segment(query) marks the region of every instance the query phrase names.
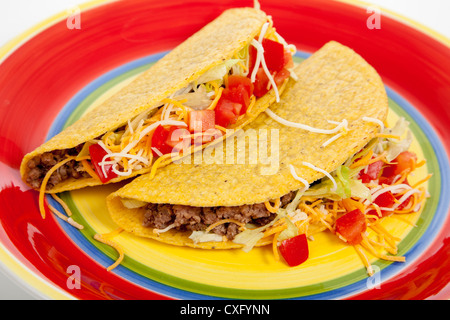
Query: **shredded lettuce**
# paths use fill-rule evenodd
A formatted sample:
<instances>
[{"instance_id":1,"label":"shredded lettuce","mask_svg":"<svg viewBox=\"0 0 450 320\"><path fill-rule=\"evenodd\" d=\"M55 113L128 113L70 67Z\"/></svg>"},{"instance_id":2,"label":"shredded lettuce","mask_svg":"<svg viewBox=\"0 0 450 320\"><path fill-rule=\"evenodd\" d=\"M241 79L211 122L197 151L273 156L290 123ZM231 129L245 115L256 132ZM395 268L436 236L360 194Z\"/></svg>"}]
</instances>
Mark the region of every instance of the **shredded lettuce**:
<instances>
[{"instance_id":1,"label":"shredded lettuce","mask_svg":"<svg viewBox=\"0 0 450 320\"><path fill-rule=\"evenodd\" d=\"M351 197L350 179L350 171L349 167L345 166L340 166L336 171L336 182L337 186L336 193L337 194L343 199Z\"/></svg>"},{"instance_id":2,"label":"shredded lettuce","mask_svg":"<svg viewBox=\"0 0 450 320\"><path fill-rule=\"evenodd\" d=\"M286 219L287 228L280 233L278 237L278 241L283 241L283 240L291 238L297 236L299 233L297 226L289 219Z\"/></svg>"},{"instance_id":3,"label":"shredded lettuce","mask_svg":"<svg viewBox=\"0 0 450 320\"><path fill-rule=\"evenodd\" d=\"M333 184L331 180L327 178L323 178L318 184L314 185L308 190L304 192L304 196L310 196L320 198L322 197L334 200L338 200L352 197L356 197L366 199L370 198L370 190L359 180L353 178L355 175L353 170L349 169L349 167L342 165L333 173L337 186L336 190L333 192Z\"/></svg>"},{"instance_id":4,"label":"shredded lettuce","mask_svg":"<svg viewBox=\"0 0 450 320\"><path fill-rule=\"evenodd\" d=\"M205 85L202 85L197 88L197 90L176 96L176 97L173 98L180 101L184 99L183 105L187 106L196 110L201 110L205 109L210 106L212 100L211 99L207 94L207 90Z\"/></svg>"},{"instance_id":5,"label":"shredded lettuce","mask_svg":"<svg viewBox=\"0 0 450 320\"><path fill-rule=\"evenodd\" d=\"M303 188L297 191L296 195L292 201L286 206L286 213L288 214L292 214L297 208L300 202L301 198L304 195L305 189Z\"/></svg>"},{"instance_id":6,"label":"shredded lettuce","mask_svg":"<svg viewBox=\"0 0 450 320\"><path fill-rule=\"evenodd\" d=\"M406 137L400 140L391 138L387 138L387 145L385 146L387 153L386 158L389 162L393 160L402 152L408 150L412 142L413 138L412 133L408 130L409 122L403 118L399 118L399 119L393 127L384 131L385 134L390 134L402 137L406 133Z\"/></svg>"},{"instance_id":7,"label":"shredded lettuce","mask_svg":"<svg viewBox=\"0 0 450 320\"><path fill-rule=\"evenodd\" d=\"M90 155L89 148L92 144L97 143L99 142L97 141L89 141L85 142L82 148L77 156L77 159L80 158Z\"/></svg>"},{"instance_id":8,"label":"shredded lettuce","mask_svg":"<svg viewBox=\"0 0 450 320\"><path fill-rule=\"evenodd\" d=\"M131 199L121 198L121 201L125 208L126 207L128 209L133 209L142 207L146 205L147 203L145 202L133 199Z\"/></svg>"},{"instance_id":9,"label":"shredded lettuce","mask_svg":"<svg viewBox=\"0 0 450 320\"><path fill-rule=\"evenodd\" d=\"M222 242L222 236L219 235L214 233L208 233L204 231L193 231L191 235L189 237L194 243L209 242Z\"/></svg>"},{"instance_id":10,"label":"shredded lettuce","mask_svg":"<svg viewBox=\"0 0 450 320\"><path fill-rule=\"evenodd\" d=\"M237 234L233 240L234 243L243 244L244 246L242 251L247 252L251 251L256 244L264 235L264 230L266 229L265 227L262 231L262 227L255 229L249 229Z\"/></svg>"},{"instance_id":11,"label":"shredded lettuce","mask_svg":"<svg viewBox=\"0 0 450 320\"><path fill-rule=\"evenodd\" d=\"M207 71L202 75L201 75L197 81L197 85L198 84L206 83L211 81L222 80L229 71L231 68L233 66L239 62L243 60L239 59L229 59L231 60L227 60L220 64L214 67Z\"/></svg>"},{"instance_id":12,"label":"shredded lettuce","mask_svg":"<svg viewBox=\"0 0 450 320\"><path fill-rule=\"evenodd\" d=\"M273 225L277 221L281 218L285 216L284 211L280 211L274 219L270 223L258 228L254 229L248 229L242 232L237 234L233 240L234 243L242 244L244 245L243 250L245 252L251 251L258 241L264 236L264 232Z\"/></svg>"}]
</instances>

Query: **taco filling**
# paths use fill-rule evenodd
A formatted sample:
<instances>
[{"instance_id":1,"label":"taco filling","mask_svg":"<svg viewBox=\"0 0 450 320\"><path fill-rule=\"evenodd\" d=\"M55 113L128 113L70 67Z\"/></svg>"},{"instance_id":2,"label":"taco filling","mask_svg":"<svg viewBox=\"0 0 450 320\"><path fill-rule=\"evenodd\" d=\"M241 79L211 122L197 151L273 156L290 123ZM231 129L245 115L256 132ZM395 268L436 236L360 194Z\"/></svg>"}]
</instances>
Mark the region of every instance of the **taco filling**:
<instances>
[{"instance_id":1,"label":"taco filling","mask_svg":"<svg viewBox=\"0 0 450 320\"><path fill-rule=\"evenodd\" d=\"M348 244L358 248L363 248L383 259L394 261L404 261L403 257L395 256L397 250L394 238L377 223L387 216L414 213L420 211L427 196L425 188L421 185L429 179L430 175L412 185L408 179L415 169L425 164L424 160L418 161L416 154L408 150L413 137L407 128L408 123L401 117L395 126L387 129L330 174L312 184L269 202L237 206L199 207L180 205L147 203L129 199L121 199L123 206L129 209L144 208L142 225L153 229L154 234L162 234L172 229L190 233L189 237L194 243L231 241L243 245L245 250L251 250L257 242L266 238L273 242L275 255L280 253L288 264L293 266L303 262L298 259L302 252L307 251L307 238L311 238L315 233L328 230ZM379 254L373 247L373 241L368 239L365 231L369 228L386 238L386 249L394 255ZM300 242L301 237L306 237L301 246L291 244L291 242ZM292 166L292 174L296 178L295 170ZM367 265L369 273L372 273L371 266ZM313 168L312 164L304 163Z\"/></svg>"},{"instance_id":2,"label":"taco filling","mask_svg":"<svg viewBox=\"0 0 450 320\"><path fill-rule=\"evenodd\" d=\"M71 149L57 150L37 155L27 163L27 170L24 179L32 188L39 189L45 182L45 190L50 190L56 185L67 179L92 178L104 183L119 177L129 177L134 172L170 161L171 157L186 154L193 148L199 147L224 136L227 129L232 129L246 117L250 115L257 100L273 90L279 102L280 87L290 76L295 77L291 69L294 66L292 56L295 52L295 47L287 44L283 38L276 32L270 20L264 24L259 35L232 58L212 68L182 89L163 100L157 107L147 110L119 128ZM66 159L71 159L58 167L48 176L50 170Z\"/></svg>"}]
</instances>

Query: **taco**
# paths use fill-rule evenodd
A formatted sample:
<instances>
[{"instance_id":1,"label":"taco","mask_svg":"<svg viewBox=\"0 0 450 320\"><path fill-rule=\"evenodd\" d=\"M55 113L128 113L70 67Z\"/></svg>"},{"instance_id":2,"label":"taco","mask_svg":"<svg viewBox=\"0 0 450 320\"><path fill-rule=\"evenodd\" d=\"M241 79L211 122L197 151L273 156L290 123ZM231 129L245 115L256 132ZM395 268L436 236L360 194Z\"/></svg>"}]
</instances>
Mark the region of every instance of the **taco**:
<instances>
[{"instance_id":1,"label":"taco","mask_svg":"<svg viewBox=\"0 0 450 320\"><path fill-rule=\"evenodd\" d=\"M208 249L221 249L242 248L249 250L255 246L274 243L275 253L281 240L305 238L314 232L328 228L352 245L362 235L366 217L377 219L396 210L417 209L417 201L410 201L415 191L399 180L405 172L397 168L395 175L391 168L393 161L405 153L411 138L397 139L405 127L405 122L400 122L395 128L386 129L384 123L388 113L388 100L381 78L368 63L351 49L336 42L330 42L296 67L297 81L288 83L280 102L274 104L246 127L245 133L253 129L258 139L266 139L264 130L268 130L278 138L278 147L270 146L269 153L278 152L278 170L269 174L267 162L247 163L175 163L161 170L154 176L144 175L113 193L106 200L112 218L120 228L135 235L150 238L174 245ZM246 133L234 139L234 150L239 150L239 141L249 138ZM338 219L352 212L347 218L352 220L339 229ZM213 147L215 155L221 154L217 144ZM223 153L225 158L231 149L226 148ZM377 203L375 197L379 200L386 198L386 202ZM391 192L389 198L379 195ZM245 151L249 154L250 148L247 144ZM232 156L237 160L237 152Z\"/></svg>"},{"instance_id":2,"label":"taco","mask_svg":"<svg viewBox=\"0 0 450 320\"><path fill-rule=\"evenodd\" d=\"M194 151L223 139L227 128L239 129L252 121L273 102L277 100L292 73L288 70L293 66L292 56L295 52L295 47L287 44L274 28L271 18L258 9L249 8L229 9L178 46L129 84L76 122L24 157L20 170L23 180L34 189L50 193L54 193L124 180L168 164L173 158L185 156Z\"/></svg>"}]
</instances>

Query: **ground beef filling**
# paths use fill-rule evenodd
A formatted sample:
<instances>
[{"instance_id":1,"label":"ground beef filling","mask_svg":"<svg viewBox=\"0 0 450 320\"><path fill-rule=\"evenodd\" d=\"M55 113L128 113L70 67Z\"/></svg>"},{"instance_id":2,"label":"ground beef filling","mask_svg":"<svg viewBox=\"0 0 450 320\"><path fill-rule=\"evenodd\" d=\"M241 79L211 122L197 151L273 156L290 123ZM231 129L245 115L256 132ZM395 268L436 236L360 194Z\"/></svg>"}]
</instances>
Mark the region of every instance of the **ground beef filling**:
<instances>
[{"instance_id":1,"label":"ground beef filling","mask_svg":"<svg viewBox=\"0 0 450 320\"><path fill-rule=\"evenodd\" d=\"M80 151L82 146L80 146L75 148L63 150L57 150L44 153L35 157L28 161L27 165L28 169L26 176L26 180L34 189L39 189L46 174L51 168L68 156L76 156ZM80 162L74 160L68 162L59 168L51 175L47 184L47 190L51 190L54 186L67 179L72 178L78 179L84 177L91 177L84 169Z\"/></svg>"},{"instance_id":2,"label":"ground beef filling","mask_svg":"<svg viewBox=\"0 0 450 320\"><path fill-rule=\"evenodd\" d=\"M173 224L175 229L185 231L199 231L204 230L210 225L220 220L227 219L232 219L244 223L250 223L259 226L265 225L274 219L276 214L268 211L264 203L229 207L196 207L179 205L161 204L148 204L145 208L144 220L143 225L150 228L163 229ZM239 233L239 226L234 223L224 223L212 229L211 232L224 236L231 240ZM291 192L281 198L280 206L283 207L293 200L295 196L295 192Z\"/></svg>"}]
</instances>

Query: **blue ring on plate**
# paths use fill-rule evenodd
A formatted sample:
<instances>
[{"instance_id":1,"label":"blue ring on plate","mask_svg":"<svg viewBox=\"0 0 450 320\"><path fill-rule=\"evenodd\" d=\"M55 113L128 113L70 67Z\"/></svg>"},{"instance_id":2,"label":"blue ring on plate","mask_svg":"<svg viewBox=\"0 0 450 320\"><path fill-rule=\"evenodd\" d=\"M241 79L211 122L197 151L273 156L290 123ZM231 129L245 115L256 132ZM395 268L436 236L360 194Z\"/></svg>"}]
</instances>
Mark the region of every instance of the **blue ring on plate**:
<instances>
[{"instance_id":1,"label":"blue ring on plate","mask_svg":"<svg viewBox=\"0 0 450 320\"><path fill-rule=\"evenodd\" d=\"M163 52L138 59L114 69L88 84L67 103L56 118L47 135L47 140L60 132L63 128L71 114L76 110L80 103L101 86L123 74L161 59L168 52ZM450 194L450 180L449 161L437 134L423 116L405 99L393 90L386 86L387 95L401 107L418 125L430 143L436 156L441 174L441 195ZM421 238L404 255L408 262L402 263L393 263L383 269L381 276L381 283L397 274L406 268L408 264L416 260L431 244L436 233L441 230L450 208L450 198L441 196L434 216ZM223 299L218 297L195 293L172 287L144 277L120 265L112 271L119 276L154 292L178 299ZM84 252L106 267L114 262L85 238L83 234L65 222L59 222L61 227L79 247ZM321 293L292 299L337 299L355 295L367 289L367 278L344 287ZM295 56L305 59L312 54L304 52L297 52ZM47 197L48 201L53 205L62 209L53 198Z\"/></svg>"}]
</instances>

